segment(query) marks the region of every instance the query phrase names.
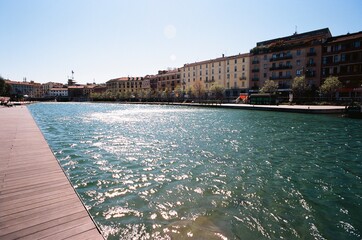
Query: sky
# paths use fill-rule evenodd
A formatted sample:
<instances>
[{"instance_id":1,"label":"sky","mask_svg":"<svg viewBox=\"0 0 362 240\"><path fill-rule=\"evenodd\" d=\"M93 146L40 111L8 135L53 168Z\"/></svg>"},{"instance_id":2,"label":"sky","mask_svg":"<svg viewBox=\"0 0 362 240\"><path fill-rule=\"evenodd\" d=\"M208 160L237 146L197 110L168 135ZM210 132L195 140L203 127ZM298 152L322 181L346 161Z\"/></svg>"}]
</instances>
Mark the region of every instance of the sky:
<instances>
[{"instance_id":1,"label":"sky","mask_svg":"<svg viewBox=\"0 0 362 240\"><path fill-rule=\"evenodd\" d=\"M291 35L296 31L301 33L328 27L334 36L362 31L362 0L190 0L0 0L0 77L16 81L31 80L42 83L51 82L66 83L74 70L74 79L79 83L103 83L114 78L130 76L134 77L157 74L158 70L181 67L185 64L220 57L224 54L228 56L249 52L258 42Z\"/></svg>"}]
</instances>

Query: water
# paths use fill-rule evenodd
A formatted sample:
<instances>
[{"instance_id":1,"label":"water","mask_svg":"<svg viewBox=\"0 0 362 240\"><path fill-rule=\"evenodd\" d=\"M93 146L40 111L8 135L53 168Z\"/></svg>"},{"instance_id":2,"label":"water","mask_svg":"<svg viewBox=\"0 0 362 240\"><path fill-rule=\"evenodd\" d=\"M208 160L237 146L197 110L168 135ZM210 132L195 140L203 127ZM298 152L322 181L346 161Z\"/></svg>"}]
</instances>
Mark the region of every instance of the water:
<instances>
[{"instance_id":1,"label":"water","mask_svg":"<svg viewBox=\"0 0 362 240\"><path fill-rule=\"evenodd\" d=\"M28 106L31 112L56 156L105 236L110 239L283 239L362 239L362 162L362 121L331 116L221 109L209 109L168 106L76 103L48 103Z\"/></svg>"}]
</instances>

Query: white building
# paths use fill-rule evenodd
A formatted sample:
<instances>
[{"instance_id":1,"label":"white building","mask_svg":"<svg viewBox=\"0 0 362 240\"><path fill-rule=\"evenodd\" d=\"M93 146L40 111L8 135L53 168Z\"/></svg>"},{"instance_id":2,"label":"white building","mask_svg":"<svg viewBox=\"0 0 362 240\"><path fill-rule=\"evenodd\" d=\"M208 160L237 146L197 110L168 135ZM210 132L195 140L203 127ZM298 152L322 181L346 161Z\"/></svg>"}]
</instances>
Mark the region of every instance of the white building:
<instances>
[{"instance_id":1,"label":"white building","mask_svg":"<svg viewBox=\"0 0 362 240\"><path fill-rule=\"evenodd\" d=\"M51 88L49 91L49 96L54 97L59 97L57 96L64 97L68 97L68 88Z\"/></svg>"}]
</instances>

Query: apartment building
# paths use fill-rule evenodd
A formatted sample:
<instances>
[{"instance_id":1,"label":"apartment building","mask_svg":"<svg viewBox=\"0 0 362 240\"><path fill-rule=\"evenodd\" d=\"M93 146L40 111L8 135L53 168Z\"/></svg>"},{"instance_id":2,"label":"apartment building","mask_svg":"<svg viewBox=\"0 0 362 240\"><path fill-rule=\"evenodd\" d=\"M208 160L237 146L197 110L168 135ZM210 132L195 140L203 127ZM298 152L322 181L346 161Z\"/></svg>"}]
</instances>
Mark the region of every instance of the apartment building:
<instances>
[{"instance_id":1,"label":"apartment building","mask_svg":"<svg viewBox=\"0 0 362 240\"><path fill-rule=\"evenodd\" d=\"M162 70L158 71L158 74L154 76L154 82L157 82L157 90L160 92L168 91L170 92L174 91L177 87L181 87L181 70L177 68L178 69L168 70Z\"/></svg>"},{"instance_id":2,"label":"apartment building","mask_svg":"<svg viewBox=\"0 0 362 240\"><path fill-rule=\"evenodd\" d=\"M343 85L343 88L339 90L340 97L361 97L362 93L362 32L358 32L356 33L349 34L333 37L328 39L323 46L322 53L322 82L329 76L337 76Z\"/></svg>"},{"instance_id":3,"label":"apartment building","mask_svg":"<svg viewBox=\"0 0 362 240\"><path fill-rule=\"evenodd\" d=\"M47 96L54 97L68 97L68 88L52 88L48 90Z\"/></svg>"},{"instance_id":4,"label":"apartment building","mask_svg":"<svg viewBox=\"0 0 362 240\"><path fill-rule=\"evenodd\" d=\"M43 91L42 87L40 83L36 83L33 81L28 82L24 81L22 82L6 80L6 84L7 82L11 87L10 94L16 96L27 96L31 98L41 98L43 95Z\"/></svg>"},{"instance_id":5,"label":"apartment building","mask_svg":"<svg viewBox=\"0 0 362 240\"><path fill-rule=\"evenodd\" d=\"M240 54L226 57L224 55L220 58L186 64L181 69L181 79L182 87L184 91L192 87L195 82L200 81L204 84L206 91L210 91L211 87L216 84L224 87L226 97L237 97L242 92L246 92L249 88L249 71L250 59L249 54Z\"/></svg>"},{"instance_id":6,"label":"apartment building","mask_svg":"<svg viewBox=\"0 0 362 240\"><path fill-rule=\"evenodd\" d=\"M122 77L120 78L112 79L106 82L107 91L108 90L115 94L120 93L134 93L134 94L142 90L143 89L142 85L143 79L144 81L143 77Z\"/></svg>"},{"instance_id":7,"label":"apartment building","mask_svg":"<svg viewBox=\"0 0 362 240\"><path fill-rule=\"evenodd\" d=\"M317 30L300 34L296 33L290 36L269 40L257 43L255 48L250 51L251 55L251 62L250 66L251 78L250 86L252 90L257 91L261 88L266 80L272 80L277 82L279 86L279 91L291 91L292 82L295 77L304 75L310 86L318 87L320 85L321 73L322 45L326 40L332 36L328 28L327 28Z\"/></svg>"},{"instance_id":8,"label":"apartment building","mask_svg":"<svg viewBox=\"0 0 362 240\"><path fill-rule=\"evenodd\" d=\"M54 88L63 88L63 84L61 83L52 82L49 82L42 84L43 95L46 96L53 96L51 95L55 93L50 94L50 90Z\"/></svg>"}]
</instances>

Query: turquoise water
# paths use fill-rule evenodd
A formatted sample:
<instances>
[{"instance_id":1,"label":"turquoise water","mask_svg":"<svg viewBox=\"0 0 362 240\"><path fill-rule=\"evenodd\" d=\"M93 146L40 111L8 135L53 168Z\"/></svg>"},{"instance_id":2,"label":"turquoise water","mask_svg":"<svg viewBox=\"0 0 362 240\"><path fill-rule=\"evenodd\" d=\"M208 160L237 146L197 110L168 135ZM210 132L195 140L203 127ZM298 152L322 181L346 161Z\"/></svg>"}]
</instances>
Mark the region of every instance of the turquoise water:
<instances>
[{"instance_id":1,"label":"turquoise water","mask_svg":"<svg viewBox=\"0 0 362 240\"><path fill-rule=\"evenodd\" d=\"M105 236L109 239L297 239L362 239L362 129L362 121L331 116L223 109L208 109L172 106L75 103L47 103L28 106L31 112L56 156Z\"/></svg>"}]
</instances>

